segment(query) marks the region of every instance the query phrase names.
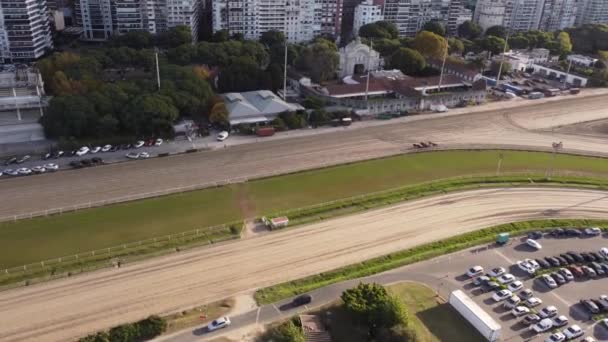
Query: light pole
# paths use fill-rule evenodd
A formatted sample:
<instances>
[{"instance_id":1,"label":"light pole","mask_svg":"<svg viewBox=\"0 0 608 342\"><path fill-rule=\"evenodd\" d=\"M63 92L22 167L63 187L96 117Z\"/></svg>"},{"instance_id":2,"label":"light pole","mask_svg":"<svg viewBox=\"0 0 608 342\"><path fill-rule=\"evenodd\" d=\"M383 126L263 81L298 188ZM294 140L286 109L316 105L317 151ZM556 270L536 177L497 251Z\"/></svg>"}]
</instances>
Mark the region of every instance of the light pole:
<instances>
[{"instance_id":1,"label":"light pole","mask_svg":"<svg viewBox=\"0 0 608 342\"><path fill-rule=\"evenodd\" d=\"M559 141L561 142L553 142L552 144L552 148L553 150L549 168L548 168L546 176L547 179L550 180L552 175L556 156L556 153L563 148L563 142Z\"/></svg>"},{"instance_id":2,"label":"light pole","mask_svg":"<svg viewBox=\"0 0 608 342\"><path fill-rule=\"evenodd\" d=\"M498 157L498 161L497 166L496 176L499 176L500 174L501 167L504 156L503 153L499 153Z\"/></svg>"}]
</instances>

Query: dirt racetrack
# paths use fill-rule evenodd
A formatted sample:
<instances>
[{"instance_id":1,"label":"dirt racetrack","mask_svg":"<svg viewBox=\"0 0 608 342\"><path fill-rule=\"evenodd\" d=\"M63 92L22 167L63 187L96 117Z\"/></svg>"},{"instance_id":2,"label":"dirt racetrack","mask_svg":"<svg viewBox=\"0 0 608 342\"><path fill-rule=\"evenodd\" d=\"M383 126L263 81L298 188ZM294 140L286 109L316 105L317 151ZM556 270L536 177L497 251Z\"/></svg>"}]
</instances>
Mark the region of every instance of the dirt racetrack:
<instances>
[{"instance_id":1,"label":"dirt racetrack","mask_svg":"<svg viewBox=\"0 0 608 342\"><path fill-rule=\"evenodd\" d=\"M161 313L213 301L257 288L321 272L427 242L501 223L536 218L559 217L584 218L608 218L608 193L599 191L550 188L508 188L469 191L428 198L279 232L266 234L225 244L154 259L116 269L110 269L0 293L0 341L65 341L86 333L142 318L153 313Z\"/></svg>"},{"instance_id":2,"label":"dirt racetrack","mask_svg":"<svg viewBox=\"0 0 608 342\"><path fill-rule=\"evenodd\" d=\"M227 181L246 177L250 178L390 155L411 151L414 142L431 140L447 147L498 147L502 146L525 147L549 150L553 141L564 141L564 150L583 152L587 151L608 154L608 137L579 136L565 133L552 132L550 128L586 121L608 118L607 95L597 96L573 98L526 106L436 118L429 115L428 119L408 118L385 125L357 128L357 124L340 132L314 135L240 145L214 151L103 166L96 168L68 171L31 177L0 180L0 192L4 200L0 202L0 217L3 217L77 205L181 187Z\"/></svg>"}]
</instances>

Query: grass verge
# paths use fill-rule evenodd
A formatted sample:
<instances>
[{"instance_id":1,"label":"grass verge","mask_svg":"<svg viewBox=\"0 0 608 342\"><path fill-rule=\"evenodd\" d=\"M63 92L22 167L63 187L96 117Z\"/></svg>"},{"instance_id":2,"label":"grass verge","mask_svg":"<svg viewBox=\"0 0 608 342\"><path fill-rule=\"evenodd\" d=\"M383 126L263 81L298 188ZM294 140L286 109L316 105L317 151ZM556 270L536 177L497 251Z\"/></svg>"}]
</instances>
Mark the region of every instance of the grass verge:
<instances>
[{"instance_id":1,"label":"grass verge","mask_svg":"<svg viewBox=\"0 0 608 342\"><path fill-rule=\"evenodd\" d=\"M215 318L223 316L232 310L235 304L235 299L227 299L221 301L215 302L176 313L164 316L163 317L167 323L167 328L164 334L170 334L190 327L201 326L208 323Z\"/></svg>"},{"instance_id":2,"label":"grass verge","mask_svg":"<svg viewBox=\"0 0 608 342\"><path fill-rule=\"evenodd\" d=\"M409 326L415 330L420 341L435 342L448 341L456 339L460 341L477 342L486 341L465 319L448 304L440 300L432 289L422 284L408 282L387 286L389 292L395 295L405 304L408 309L409 315Z\"/></svg>"},{"instance_id":3,"label":"grass verge","mask_svg":"<svg viewBox=\"0 0 608 342\"><path fill-rule=\"evenodd\" d=\"M503 156L501 171L506 174L519 173L542 175L551 166L557 175L568 176L605 178L608 173L608 164L605 159L557 154L554 158L548 153L509 151L445 151L439 152L410 154L343 165L256 180L248 182L96 208L45 217L0 223L0 270L68 255L117 246L122 244L240 220L247 216L257 216L334 201L340 201L346 198L385 191L387 197L373 199L378 205L390 203L416 197L411 191L406 198L389 190L449 178L495 174L499 155ZM315 219L324 218L329 212L327 208L313 212L300 212L301 222L306 222L305 216ZM358 207L353 206L342 208L342 213L355 211L371 203L360 202ZM446 184L439 191L448 191L459 184ZM243 208L255 208L248 212L242 212ZM339 211L333 208L333 216ZM421 191L428 194L433 191Z\"/></svg>"},{"instance_id":4,"label":"grass verge","mask_svg":"<svg viewBox=\"0 0 608 342\"><path fill-rule=\"evenodd\" d=\"M368 276L413 263L493 241L499 232L508 232L514 235L520 235L532 230L544 229L548 227L560 227L577 226L581 227L590 226L608 227L608 220L560 219L553 220L537 220L504 224L483 229L415 247L362 262L304 278L275 285L260 289L255 294L256 302L261 305L271 303L338 282Z\"/></svg>"}]
</instances>

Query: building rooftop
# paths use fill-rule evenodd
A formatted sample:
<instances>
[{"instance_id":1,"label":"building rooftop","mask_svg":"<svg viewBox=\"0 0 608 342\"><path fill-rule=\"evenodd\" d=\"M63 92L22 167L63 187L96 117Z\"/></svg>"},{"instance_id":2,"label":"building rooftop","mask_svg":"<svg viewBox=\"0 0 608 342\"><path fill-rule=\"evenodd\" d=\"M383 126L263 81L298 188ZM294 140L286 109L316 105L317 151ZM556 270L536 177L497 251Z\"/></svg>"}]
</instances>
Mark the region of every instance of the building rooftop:
<instances>
[{"instance_id":1,"label":"building rooftop","mask_svg":"<svg viewBox=\"0 0 608 342\"><path fill-rule=\"evenodd\" d=\"M304 109L300 105L287 103L274 93L268 90L253 91L238 93L230 93L222 94L227 111L228 111L231 124L254 122L274 119L277 114L288 111L294 111ZM266 116L271 116L270 118Z\"/></svg>"}]
</instances>

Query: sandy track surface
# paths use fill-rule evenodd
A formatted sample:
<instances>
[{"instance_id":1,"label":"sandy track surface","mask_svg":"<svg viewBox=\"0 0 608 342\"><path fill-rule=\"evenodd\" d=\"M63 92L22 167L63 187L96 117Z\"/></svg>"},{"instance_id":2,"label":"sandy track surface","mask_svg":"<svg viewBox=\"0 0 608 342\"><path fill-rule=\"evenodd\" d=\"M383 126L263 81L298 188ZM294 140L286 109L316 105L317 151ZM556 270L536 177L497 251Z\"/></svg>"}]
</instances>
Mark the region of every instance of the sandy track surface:
<instances>
[{"instance_id":1,"label":"sandy track surface","mask_svg":"<svg viewBox=\"0 0 608 342\"><path fill-rule=\"evenodd\" d=\"M76 170L30 177L0 180L0 192L5 200L0 201L0 217L22 214L100 201L110 200L126 196L165 190L198 184L227 181L246 177L250 178L285 172L314 168L329 164L335 164L391 155L411 151L414 142L431 140L447 147L492 146L532 147L550 149L552 141L563 141L565 150L570 150L608 153L608 138L575 135L550 131L552 127L608 117L607 97L604 95L555 101L522 107L511 108L468 114L445 116L420 120L397 120L388 125L376 125L358 129L354 126L339 132L265 141L253 144L246 144L207 152L110 165L91 169Z\"/></svg>"},{"instance_id":2,"label":"sandy track surface","mask_svg":"<svg viewBox=\"0 0 608 342\"><path fill-rule=\"evenodd\" d=\"M247 292L253 289L321 272L434 240L505 222L547 217L567 217L608 218L608 193L590 190L535 188L515 188L511 189L489 189L456 193L419 200L288 230L259 236L209 248L201 249L150 260L118 269L110 269L66 279L0 293L0 341L62 341L128 321L133 321L154 313L162 313Z\"/></svg>"}]
</instances>

